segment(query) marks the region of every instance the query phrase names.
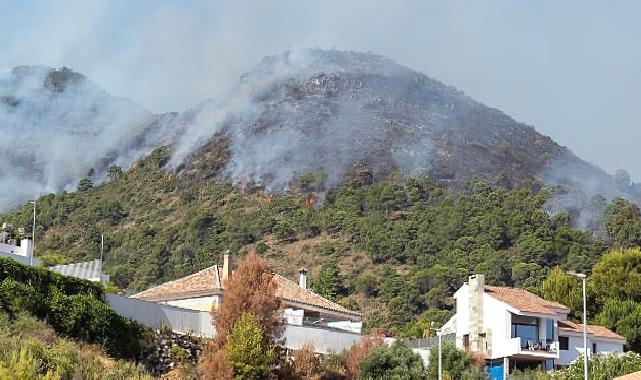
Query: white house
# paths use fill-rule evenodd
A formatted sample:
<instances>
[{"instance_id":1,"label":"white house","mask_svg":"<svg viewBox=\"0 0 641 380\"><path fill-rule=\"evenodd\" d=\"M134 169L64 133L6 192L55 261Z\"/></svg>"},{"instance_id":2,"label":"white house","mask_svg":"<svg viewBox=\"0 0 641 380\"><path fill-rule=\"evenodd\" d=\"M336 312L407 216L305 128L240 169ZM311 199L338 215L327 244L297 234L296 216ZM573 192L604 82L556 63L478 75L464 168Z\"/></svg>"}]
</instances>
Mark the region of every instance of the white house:
<instances>
[{"instance_id":1,"label":"white house","mask_svg":"<svg viewBox=\"0 0 641 380\"><path fill-rule=\"evenodd\" d=\"M338 304L322 297L307 288L307 273L305 269L301 269L299 275L299 284L277 274L273 275L277 285L276 294L281 300L285 320L288 325L309 326L340 330L360 334L362 329L361 314L345 308ZM208 312L219 308L224 298L224 280L232 275L231 255L225 253L223 266L215 265L204 269L192 275L162 284L131 296L132 298L175 306L180 308Z\"/></svg>"},{"instance_id":2,"label":"white house","mask_svg":"<svg viewBox=\"0 0 641 380\"><path fill-rule=\"evenodd\" d=\"M19 246L17 241L11 238L13 227L7 223L3 223L0 233L0 257L4 257L12 259L24 265L41 266L41 261L34 257L34 244L31 235L20 232L19 235L22 235ZM64 275L96 282L100 282L105 283L109 281L109 276L102 273L102 264L101 260L97 259L92 261L53 266L47 269Z\"/></svg>"},{"instance_id":3,"label":"white house","mask_svg":"<svg viewBox=\"0 0 641 380\"><path fill-rule=\"evenodd\" d=\"M454 295L456 302L456 313L444 327L444 333L455 333L457 347L485 359L491 379L503 380L514 370L540 367L549 370L565 366L576 360L583 348L582 327L566 320L570 310L562 304L545 300L538 296L524 290L504 287L486 286L483 275L473 275ZM588 354L594 353L601 354L623 352L624 338L601 326L588 326Z\"/></svg>"},{"instance_id":4,"label":"white house","mask_svg":"<svg viewBox=\"0 0 641 380\"><path fill-rule=\"evenodd\" d=\"M0 232L0 257L7 257L26 265L39 265L40 261L33 257L34 248L33 241L30 235L24 234L18 245L18 241L10 238L11 234L12 226L6 223L4 223Z\"/></svg>"}]
</instances>

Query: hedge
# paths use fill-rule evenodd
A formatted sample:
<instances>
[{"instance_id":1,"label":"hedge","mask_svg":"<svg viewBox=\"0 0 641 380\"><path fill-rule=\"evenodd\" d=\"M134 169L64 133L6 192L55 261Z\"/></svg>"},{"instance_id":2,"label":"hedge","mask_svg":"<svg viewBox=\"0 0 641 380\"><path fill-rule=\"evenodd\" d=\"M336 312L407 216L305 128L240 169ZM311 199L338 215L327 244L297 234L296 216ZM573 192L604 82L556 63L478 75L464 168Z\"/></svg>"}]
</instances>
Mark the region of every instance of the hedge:
<instances>
[{"instance_id":1,"label":"hedge","mask_svg":"<svg viewBox=\"0 0 641 380\"><path fill-rule=\"evenodd\" d=\"M67 295L80 294L88 295L98 300L102 300L104 296L104 290L100 284L77 278L61 275L42 267L36 267L23 265L9 258L0 258L0 281L7 279L12 279L31 286L40 294L44 296L49 296L54 288Z\"/></svg>"},{"instance_id":2,"label":"hedge","mask_svg":"<svg viewBox=\"0 0 641 380\"><path fill-rule=\"evenodd\" d=\"M60 335L102 346L108 354L120 358L140 358L150 338L150 329L118 314L103 300L104 292L101 285L51 272L44 268L29 267L7 259L0 258L0 310L13 317L20 313L27 313L45 321Z\"/></svg>"}]
</instances>

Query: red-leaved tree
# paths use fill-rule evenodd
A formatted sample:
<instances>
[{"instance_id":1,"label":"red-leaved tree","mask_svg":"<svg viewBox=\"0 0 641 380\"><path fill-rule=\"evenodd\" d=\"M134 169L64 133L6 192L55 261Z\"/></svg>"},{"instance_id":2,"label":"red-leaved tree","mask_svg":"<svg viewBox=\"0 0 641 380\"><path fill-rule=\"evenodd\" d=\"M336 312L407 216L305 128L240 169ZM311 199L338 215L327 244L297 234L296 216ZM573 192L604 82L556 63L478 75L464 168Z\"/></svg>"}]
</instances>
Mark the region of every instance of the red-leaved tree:
<instances>
[{"instance_id":1,"label":"red-leaved tree","mask_svg":"<svg viewBox=\"0 0 641 380\"><path fill-rule=\"evenodd\" d=\"M267 344L274 344L279 341L282 335L282 315L280 311L280 301L275 295L277 285L271 271L257 255L252 253L247 255L230 278L226 279L223 285L224 289L222 304L217 311L212 311L216 330L216 336L209 345L203 363L204 377L210 379L224 379L233 377L233 371L227 362L225 348L230 331L244 313L251 313L261 327Z\"/></svg>"}]
</instances>

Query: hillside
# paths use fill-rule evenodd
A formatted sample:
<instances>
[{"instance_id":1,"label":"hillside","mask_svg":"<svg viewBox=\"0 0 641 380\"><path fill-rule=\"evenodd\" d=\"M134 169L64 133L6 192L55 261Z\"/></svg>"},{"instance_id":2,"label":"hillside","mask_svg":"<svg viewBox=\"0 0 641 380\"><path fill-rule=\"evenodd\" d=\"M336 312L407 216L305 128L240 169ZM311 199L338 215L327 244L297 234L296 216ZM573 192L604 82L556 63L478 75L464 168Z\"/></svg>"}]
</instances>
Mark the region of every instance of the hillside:
<instances>
[{"instance_id":1,"label":"hillside","mask_svg":"<svg viewBox=\"0 0 641 380\"><path fill-rule=\"evenodd\" d=\"M56 379L88 378L95 379L149 379L153 378L141 367L127 361L111 359L100 347L58 337L51 327L31 316L21 315L13 320L7 317L4 313L0 312L0 343L4 349L0 353L0 377L4 379L37 379L41 378Z\"/></svg>"},{"instance_id":2,"label":"hillside","mask_svg":"<svg viewBox=\"0 0 641 380\"><path fill-rule=\"evenodd\" d=\"M71 277L66 277L42 268L26 266L7 258L0 258L0 368L0 379L71 379L80 378L103 379L145 379L150 378L142 365L136 364L153 350L156 340L151 330L119 315L103 300L104 290L102 285Z\"/></svg>"},{"instance_id":3,"label":"hillside","mask_svg":"<svg viewBox=\"0 0 641 380\"><path fill-rule=\"evenodd\" d=\"M300 265L310 268L312 283L317 291L346 305L362 309L373 326L401 326L428 308L450 306L452 293L470 273L484 272L491 283L536 288L553 266L588 272L610 246L611 242L595 240L590 233L572 229L572 217L566 213L551 217L541 209L552 194L535 182L516 189L493 188L487 183L479 180L468 183L462 194L451 193L437 182L424 178L382 181L368 186L357 184L345 185L326 193L325 203L314 203L316 193L309 192L266 196L260 188L243 192L228 182L212 180L194 183L167 173L163 166L170 160L168 151L161 148L118 177L85 191L46 196L38 199L37 255L47 263L77 261L99 257L100 234L105 234L105 256L107 272L118 287L134 291L190 274L220 261L222 252L229 248L238 256L254 250L265 258L278 273L294 278ZM639 244L632 233L635 206L622 201L593 208L590 222L606 224L614 245ZM28 205L15 212L0 217L18 226L29 224L31 210ZM316 176L308 175L297 186L304 189Z\"/></svg>"}]
</instances>

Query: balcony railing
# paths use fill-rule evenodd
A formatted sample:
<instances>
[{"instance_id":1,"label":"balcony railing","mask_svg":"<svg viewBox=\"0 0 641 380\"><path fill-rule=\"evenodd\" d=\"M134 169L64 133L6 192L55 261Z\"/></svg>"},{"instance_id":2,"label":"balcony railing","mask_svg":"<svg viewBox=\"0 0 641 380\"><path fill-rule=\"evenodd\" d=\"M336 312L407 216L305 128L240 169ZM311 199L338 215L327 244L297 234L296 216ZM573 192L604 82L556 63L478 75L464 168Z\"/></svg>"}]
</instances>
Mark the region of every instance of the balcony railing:
<instances>
[{"instance_id":1,"label":"balcony railing","mask_svg":"<svg viewBox=\"0 0 641 380\"><path fill-rule=\"evenodd\" d=\"M525 339L525 338L516 337L511 339L510 342L511 351L514 353L529 354L558 354L558 342L534 341Z\"/></svg>"}]
</instances>

